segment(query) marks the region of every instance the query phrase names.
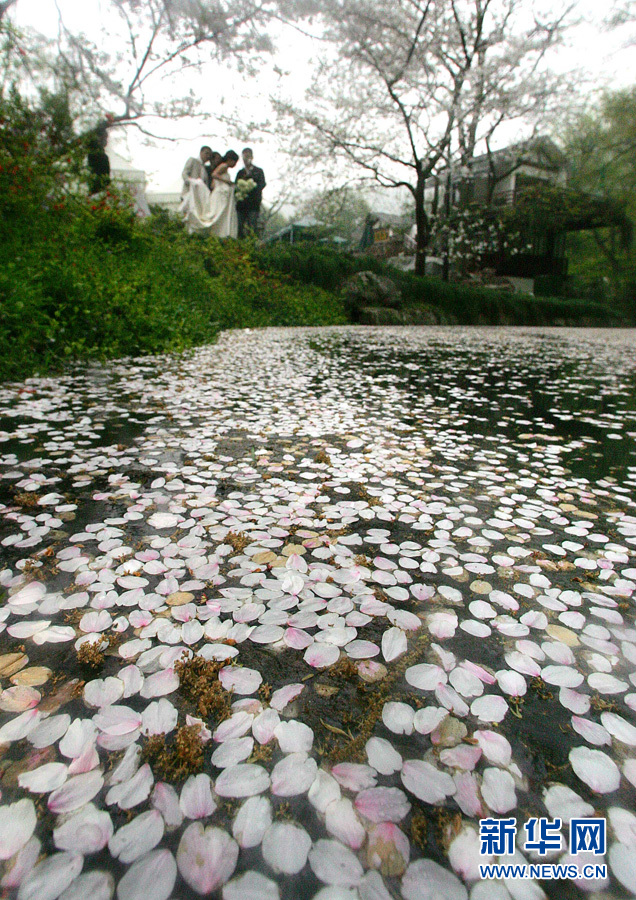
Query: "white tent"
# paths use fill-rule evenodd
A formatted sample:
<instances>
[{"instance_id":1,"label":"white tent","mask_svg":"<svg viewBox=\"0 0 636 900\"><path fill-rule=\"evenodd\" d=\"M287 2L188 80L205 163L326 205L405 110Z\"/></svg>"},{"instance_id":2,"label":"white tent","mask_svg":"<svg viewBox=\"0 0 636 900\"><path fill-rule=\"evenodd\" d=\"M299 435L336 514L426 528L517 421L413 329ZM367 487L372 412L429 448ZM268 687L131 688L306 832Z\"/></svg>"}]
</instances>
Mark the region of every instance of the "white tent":
<instances>
[{"instance_id":1,"label":"white tent","mask_svg":"<svg viewBox=\"0 0 636 900\"><path fill-rule=\"evenodd\" d=\"M107 150L111 168L111 178L113 182L129 191L133 198L137 215L143 217L151 215L146 196L146 190L147 180L145 171L137 168L112 150Z\"/></svg>"}]
</instances>

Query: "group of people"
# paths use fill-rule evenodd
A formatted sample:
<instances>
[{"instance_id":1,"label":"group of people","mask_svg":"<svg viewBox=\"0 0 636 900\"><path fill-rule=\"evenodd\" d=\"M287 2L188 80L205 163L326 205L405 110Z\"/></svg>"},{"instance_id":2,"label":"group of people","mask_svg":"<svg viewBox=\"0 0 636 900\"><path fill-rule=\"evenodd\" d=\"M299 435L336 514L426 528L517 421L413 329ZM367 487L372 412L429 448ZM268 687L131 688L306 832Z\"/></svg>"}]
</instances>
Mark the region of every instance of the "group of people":
<instances>
[{"instance_id":1,"label":"group of people","mask_svg":"<svg viewBox=\"0 0 636 900\"><path fill-rule=\"evenodd\" d=\"M263 170L253 164L253 151L246 147L242 152L243 165L233 182L231 172L239 161L238 154L233 149L222 155L214 151L208 146L202 146L198 158L189 158L183 170L183 187L181 209L187 229L190 233L198 231L206 231L221 237L243 238L250 232L257 232L262 193L266 183Z\"/></svg>"}]
</instances>

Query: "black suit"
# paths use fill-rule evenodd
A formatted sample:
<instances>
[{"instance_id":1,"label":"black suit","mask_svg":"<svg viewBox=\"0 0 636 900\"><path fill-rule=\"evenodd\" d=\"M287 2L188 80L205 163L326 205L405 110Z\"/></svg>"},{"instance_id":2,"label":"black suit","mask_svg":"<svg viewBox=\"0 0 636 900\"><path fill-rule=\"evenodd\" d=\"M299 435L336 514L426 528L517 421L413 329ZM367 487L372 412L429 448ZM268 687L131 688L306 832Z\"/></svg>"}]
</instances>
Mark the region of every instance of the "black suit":
<instances>
[{"instance_id":1,"label":"black suit","mask_svg":"<svg viewBox=\"0 0 636 900\"><path fill-rule=\"evenodd\" d=\"M236 181L252 179L257 185L243 200L236 203L238 222L238 237L243 238L248 230L256 232L258 227L258 219L262 197L262 193L266 183L263 170L256 166L252 166L249 171L245 168L241 169L236 176Z\"/></svg>"}]
</instances>

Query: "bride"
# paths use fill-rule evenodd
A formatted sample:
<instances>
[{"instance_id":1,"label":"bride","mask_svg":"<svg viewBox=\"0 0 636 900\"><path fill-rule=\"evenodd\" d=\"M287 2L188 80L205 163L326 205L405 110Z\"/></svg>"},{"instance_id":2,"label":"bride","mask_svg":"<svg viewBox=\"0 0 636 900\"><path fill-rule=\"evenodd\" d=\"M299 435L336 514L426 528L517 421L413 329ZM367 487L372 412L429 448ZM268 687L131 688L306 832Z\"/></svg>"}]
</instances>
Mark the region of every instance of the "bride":
<instances>
[{"instance_id":1,"label":"bride","mask_svg":"<svg viewBox=\"0 0 636 900\"><path fill-rule=\"evenodd\" d=\"M238 161L238 155L230 149L211 173L211 189L199 178L189 178L187 191L180 208L189 233L208 230L218 237L237 237L238 225L234 193L234 185L229 175L229 170L235 167Z\"/></svg>"}]
</instances>

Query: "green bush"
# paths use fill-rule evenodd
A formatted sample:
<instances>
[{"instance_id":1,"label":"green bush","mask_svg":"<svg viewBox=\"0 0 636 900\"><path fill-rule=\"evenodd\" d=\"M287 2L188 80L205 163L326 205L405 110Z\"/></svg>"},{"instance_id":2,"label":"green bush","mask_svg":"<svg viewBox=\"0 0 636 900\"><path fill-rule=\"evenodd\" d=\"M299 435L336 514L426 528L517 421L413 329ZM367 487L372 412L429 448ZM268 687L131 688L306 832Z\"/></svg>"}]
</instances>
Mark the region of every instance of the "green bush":
<instances>
[{"instance_id":1,"label":"green bush","mask_svg":"<svg viewBox=\"0 0 636 900\"><path fill-rule=\"evenodd\" d=\"M347 280L357 272L368 271L389 276L401 289L403 309L426 306L443 322L471 324L547 325L561 322L604 325L621 324L623 320L620 315L603 303L582 300L541 297L457 284L432 277L422 277L400 271L385 262L366 255L354 255L326 247L300 243L292 245L270 245L257 250L257 257L262 266L287 276L296 283L317 285L327 290L339 292Z\"/></svg>"},{"instance_id":2,"label":"green bush","mask_svg":"<svg viewBox=\"0 0 636 900\"><path fill-rule=\"evenodd\" d=\"M606 307L599 304L530 297L468 288L398 272L380 261L314 245L257 246L251 243L187 235L178 219L160 211L144 221L136 218L130 199L113 189L90 198L86 191L85 140L74 133L65 97L44 95L37 104L25 102L16 92L0 93L0 379L16 379L59 369L65 362L177 351L213 340L219 329L270 326L343 324L348 321L340 289L347 279L362 269L391 275L400 285L403 307L427 307L436 312L438 320L465 323L547 324L566 320L609 325L613 321Z\"/></svg>"},{"instance_id":3,"label":"green bush","mask_svg":"<svg viewBox=\"0 0 636 900\"><path fill-rule=\"evenodd\" d=\"M346 321L341 300L316 286L302 287L258 268L250 244L187 235L179 221L163 213L142 221L135 216L130 199L113 188L91 198L86 192L85 143L74 134L62 98L43 97L39 106L30 106L14 92L0 99L0 347L0 379L20 379L59 368L66 361L176 351L212 340L221 328L340 323Z\"/></svg>"}]
</instances>

